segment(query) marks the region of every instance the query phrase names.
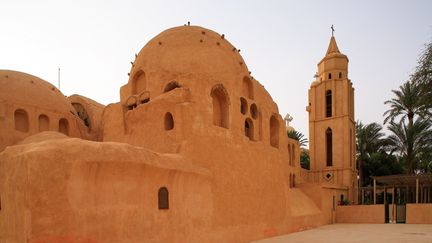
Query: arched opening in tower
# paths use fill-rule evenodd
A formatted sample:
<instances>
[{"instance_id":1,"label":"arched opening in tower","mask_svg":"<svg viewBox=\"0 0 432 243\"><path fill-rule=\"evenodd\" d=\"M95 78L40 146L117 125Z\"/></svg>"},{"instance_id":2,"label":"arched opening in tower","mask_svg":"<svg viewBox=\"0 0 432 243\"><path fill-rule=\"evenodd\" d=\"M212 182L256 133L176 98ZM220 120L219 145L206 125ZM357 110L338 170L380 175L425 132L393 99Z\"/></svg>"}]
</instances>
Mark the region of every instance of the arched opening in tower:
<instances>
[{"instance_id":1,"label":"arched opening in tower","mask_svg":"<svg viewBox=\"0 0 432 243\"><path fill-rule=\"evenodd\" d=\"M227 92L223 86L224 85L218 84L213 87L211 93L213 109L213 123L214 125L226 128L230 127L229 126L229 100Z\"/></svg>"}]
</instances>

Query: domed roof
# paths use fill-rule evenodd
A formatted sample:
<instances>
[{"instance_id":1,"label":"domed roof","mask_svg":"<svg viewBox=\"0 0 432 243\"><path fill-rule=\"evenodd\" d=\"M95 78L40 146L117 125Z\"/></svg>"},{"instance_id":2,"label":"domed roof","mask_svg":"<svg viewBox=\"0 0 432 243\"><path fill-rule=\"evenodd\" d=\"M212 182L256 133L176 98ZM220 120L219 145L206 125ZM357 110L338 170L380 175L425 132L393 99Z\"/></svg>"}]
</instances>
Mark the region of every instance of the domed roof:
<instances>
[{"instance_id":1,"label":"domed roof","mask_svg":"<svg viewBox=\"0 0 432 243\"><path fill-rule=\"evenodd\" d=\"M221 76L237 74L248 72L246 65L238 50L226 40L224 36L217 33L211 30L196 26L182 26L169 29L164 31L155 37L144 46L138 55L132 67L130 80L132 80L135 74L141 70L147 73L154 73L197 74L202 74L217 78Z\"/></svg>"},{"instance_id":2,"label":"domed roof","mask_svg":"<svg viewBox=\"0 0 432 243\"><path fill-rule=\"evenodd\" d=\"M35 76L21 72L8 70L0 70L0 100L19 105L37 107L43 109L65 113L71 112L75 113L73 107L63 94L55 87L51 84Z\"/></svg>"}]
</instances>

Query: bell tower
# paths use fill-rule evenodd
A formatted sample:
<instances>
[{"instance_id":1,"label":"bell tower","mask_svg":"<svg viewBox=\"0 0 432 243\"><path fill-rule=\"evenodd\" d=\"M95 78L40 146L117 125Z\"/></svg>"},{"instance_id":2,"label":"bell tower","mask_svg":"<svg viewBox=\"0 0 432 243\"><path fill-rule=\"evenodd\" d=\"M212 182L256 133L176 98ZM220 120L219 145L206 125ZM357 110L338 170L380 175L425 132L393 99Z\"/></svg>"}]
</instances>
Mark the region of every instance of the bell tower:
<instances>
[{"instance_id":1,"label":"bell tower","mask_svg":"<svg viewBox=\"0 0 432 243\"><path fill-rule=\"evenodd\" d=\"M314 182L330 184L334 188L340 190L341 194L341 199L347 199L352 202L357 202L356 190L357 188L357 174L355 162L355 129L354 106L354 90L352 83L348 77L348 57L340 52L333 34L332 35L325 57L318 64L318 72L315 76L316 80L311 83L308 96L309 104L306 109L309 114L309 133L310 155L310 173L313 174Z\"/></svg>"}]
</instances>

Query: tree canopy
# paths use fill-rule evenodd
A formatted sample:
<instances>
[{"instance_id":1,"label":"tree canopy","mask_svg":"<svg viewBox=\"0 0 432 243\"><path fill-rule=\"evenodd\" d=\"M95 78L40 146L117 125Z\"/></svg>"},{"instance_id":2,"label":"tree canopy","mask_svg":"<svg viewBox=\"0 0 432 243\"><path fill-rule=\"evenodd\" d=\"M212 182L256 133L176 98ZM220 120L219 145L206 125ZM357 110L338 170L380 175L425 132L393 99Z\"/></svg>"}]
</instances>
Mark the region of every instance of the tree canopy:
<instances>
[{"instance_id":1,"label":"tree canopy","mask_svg":"<svg viewBox=\"0 0 432 243\"><path fill-rule=\"evenodd\" d=\"M393 97L384 103L390 107L384 113L384 123L391 135L386 136L381 125L374 122L366 125L357 120L356 129L357 163L360 175L360 184L363 186L371 183L370 176L375 176L404 173L432 173L432 167L432 72L432 42L426 45L419 58L416 69L409 79L392 92Z\"/></svg>"}]
</instances>

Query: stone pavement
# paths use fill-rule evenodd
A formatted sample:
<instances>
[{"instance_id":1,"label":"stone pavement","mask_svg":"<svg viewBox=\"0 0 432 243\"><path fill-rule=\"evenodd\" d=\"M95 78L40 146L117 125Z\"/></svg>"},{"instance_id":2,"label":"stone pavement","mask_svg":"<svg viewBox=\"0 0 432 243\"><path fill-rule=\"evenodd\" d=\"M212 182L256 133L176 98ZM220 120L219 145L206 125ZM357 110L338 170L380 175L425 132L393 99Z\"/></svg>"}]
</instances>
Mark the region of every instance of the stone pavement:
<instances>
[{"instance_id":1,"label":"stone pavement","mask_svg":"<svg viewBox=\"0 0 432 243\"><path fill-rule=\"evenodd\" d=\"M254 243L290 243L294 242L298 243L302 242L325 243L367 242L368 243L400 243L404 242L427 243L432 243L432 224L335 224L331 225L327 225L317 228L305 231L293 233L281 236L270 238L264 240L254 241Z\"/></svg>"}]
</instances>

